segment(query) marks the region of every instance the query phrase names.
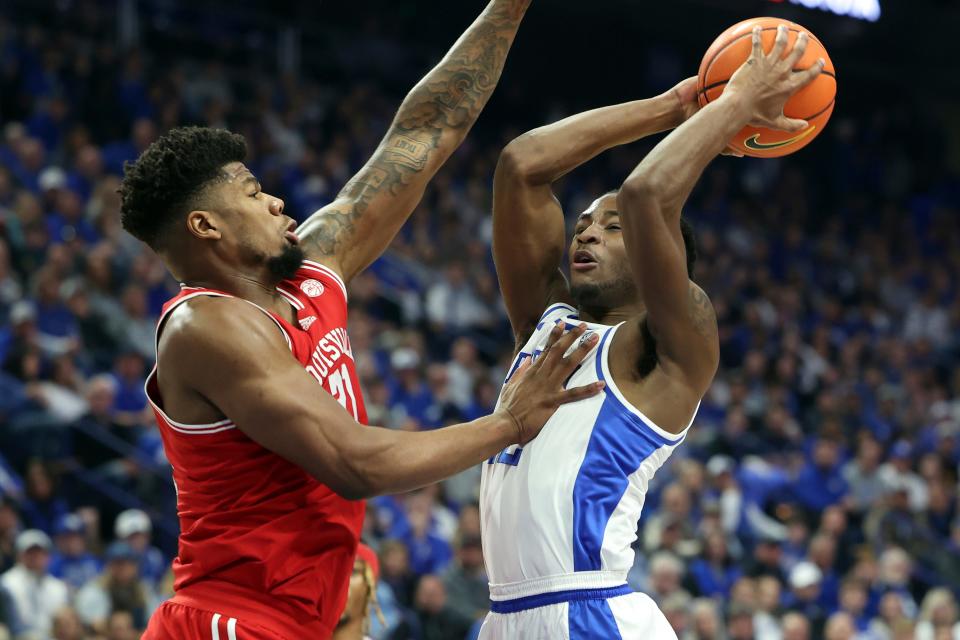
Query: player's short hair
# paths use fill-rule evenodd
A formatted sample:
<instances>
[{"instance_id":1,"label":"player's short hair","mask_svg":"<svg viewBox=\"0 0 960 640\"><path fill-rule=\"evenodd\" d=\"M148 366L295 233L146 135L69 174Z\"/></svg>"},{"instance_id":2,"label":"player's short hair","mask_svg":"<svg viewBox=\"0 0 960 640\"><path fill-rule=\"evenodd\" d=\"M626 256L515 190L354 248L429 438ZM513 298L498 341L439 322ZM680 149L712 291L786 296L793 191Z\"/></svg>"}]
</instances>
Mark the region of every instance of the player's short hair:
<instances>
[{"instance_id":1,"label":"player's short hair","mask_svg":"<svg viewBox=\"0 0 960 640\"><path fill-rule=\"evenodd\" d=\"M685 248L688 277L693 280L695 265L698 256L698 252L693 228L686 218L680 217L680 224L681 233ZM614 196L618 195L619 190L615 189L604 194L600 197Z\"/></svg>"},{"instance_id":2,"label":"player's short hair","mask_svg":"<svg viewBox=\"0 0 960 640\"><path fill-rule=\"evenodd\" d=\"M220 129L201 127L181 127L172 129L150 145L134 163L125 163L123 180L120 188L121 200L121 220L123 228L155 249L163 246L166 233L176 218L192 209L203 192L211 183L224 179L223 166L232 162L243 162L247 153L246 142L242 136Z\"/></svg>"}]
</instances>

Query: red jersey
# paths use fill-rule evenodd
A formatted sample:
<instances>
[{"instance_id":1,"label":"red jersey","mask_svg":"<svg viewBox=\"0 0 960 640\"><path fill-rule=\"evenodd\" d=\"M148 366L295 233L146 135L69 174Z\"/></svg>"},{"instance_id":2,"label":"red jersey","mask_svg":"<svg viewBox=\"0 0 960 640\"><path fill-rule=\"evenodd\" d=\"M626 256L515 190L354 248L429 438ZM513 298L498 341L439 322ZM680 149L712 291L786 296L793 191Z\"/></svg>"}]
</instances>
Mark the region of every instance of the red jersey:
<instances>
[{"instance_id":1,"label":"red jersey","mask_svg":"<svg viewBox=\"0 0 960 640\"><path fill-rule=\"evenodd\" d=\"M364 502L344 500L301 468L253 442L228 418L209 424L182 424L165 415L155 367L147 381L146 391L155 412L167 457L173 469L181 531L177 558L173 561L175 601L231 615L252 618L288 640L329 637L344 607L364 513ZM279 327L295 359L361 424L367 420L347 331L347 292L339 275L319 263L306 260L293 278L281 282L276 289L296 310L298 327L279 315L258 307ZM215 290L184 287L180 293L164 305L157 332L158 341L166 318L179 304L198 296L233 296Z\"/></svg>"}]
</instances>

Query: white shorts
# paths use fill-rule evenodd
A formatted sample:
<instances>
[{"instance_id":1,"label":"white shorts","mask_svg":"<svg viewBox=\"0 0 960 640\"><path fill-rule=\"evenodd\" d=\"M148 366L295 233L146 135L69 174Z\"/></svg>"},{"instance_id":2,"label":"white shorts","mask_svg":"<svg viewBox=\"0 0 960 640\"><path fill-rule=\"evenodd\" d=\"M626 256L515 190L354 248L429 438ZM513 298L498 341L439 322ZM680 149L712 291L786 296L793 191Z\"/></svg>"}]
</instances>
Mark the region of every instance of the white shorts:
<instances>
[{"instance_id":1,"label":"white shorts","mask_svg":"<svg viewBox=\"0 0 960 640\"><path fill-rule=\"evenodd\" d=\"M661 611L650 597L642 593L628 593L611 597L602 597L603 590L596 590L601 597L593 597L581 589L565 601L539 605L534 598L524 598L530 606L520 605L519 610L501 613L492 611L485 617L478 640L677 640L677 636Z\"/></svg>"}]
</instances>

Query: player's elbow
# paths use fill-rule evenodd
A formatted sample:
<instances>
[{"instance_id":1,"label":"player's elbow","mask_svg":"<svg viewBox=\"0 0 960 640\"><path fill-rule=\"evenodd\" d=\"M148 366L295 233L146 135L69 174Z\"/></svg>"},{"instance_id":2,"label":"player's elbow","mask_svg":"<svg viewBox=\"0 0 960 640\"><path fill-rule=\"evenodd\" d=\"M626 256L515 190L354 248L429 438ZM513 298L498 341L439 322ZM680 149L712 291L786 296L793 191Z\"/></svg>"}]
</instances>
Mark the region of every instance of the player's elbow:
<instances>
[{"instance_id":1,"label":"player's elbow","mask_svg":"<svg viewBox=\"0 0 960 640\"><path fill-rule=\"evenodd\" d=\"M644 174L638 174L627 179L620 188L617 195L617 203L618 211L622 212L651 211L658 208L661 196L654 181Z\"/></svg>"},{"instance_id":2,"label":"player's elbow","mask_svg":"<svg viewBox=\"0 0 960 640\"><path fill-rule=\"evenodd\" d=\"M339 473L337 478L333 479L318 476L314 473L314 477L328 486L338 495L347 500L364 500L380 494L372 484L361 475L353 472Z\"/></svg>"},{"instance_id":3,"label":"player's elbow","mask_svg":"<svg viewBox=\"0 0 960 640\"><path fill-rule=\"evenodd\" d=\"M537 168L537 161L539 154L537 148L537 144L529 134L524 134L510 142L501 152L496 171L502 176L525 180L535 175Z\"/></svg>"}]
</instances>

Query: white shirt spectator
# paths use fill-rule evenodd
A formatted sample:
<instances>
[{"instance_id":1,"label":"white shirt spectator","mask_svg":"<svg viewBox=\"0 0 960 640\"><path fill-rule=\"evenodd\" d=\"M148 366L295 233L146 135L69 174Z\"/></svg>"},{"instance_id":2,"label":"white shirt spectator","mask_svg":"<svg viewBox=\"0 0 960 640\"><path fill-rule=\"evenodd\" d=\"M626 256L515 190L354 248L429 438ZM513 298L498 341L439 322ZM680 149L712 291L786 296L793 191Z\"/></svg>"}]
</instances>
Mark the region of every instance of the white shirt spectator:
<instances>
[{"instance_id":1,"label":"white shirt spectator","mask_svg":"<svg viewBox=\"0 0 960 640\"><path fill-rule=\"evenodd\" d=\"M52 627L54 613L68 604L69 594L66 583L46 573L51 541L43 532L36 530L27 530L19 535L15 547L21 560L15 566L0 576L0 584L11 596L18 618L24 625L27 634L35 634L42 638L49 637Z\"/></svg>"}]
</instances>

